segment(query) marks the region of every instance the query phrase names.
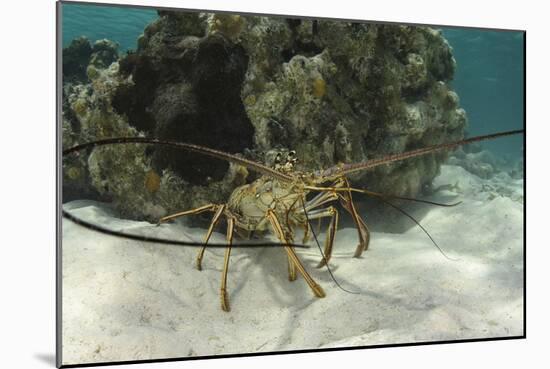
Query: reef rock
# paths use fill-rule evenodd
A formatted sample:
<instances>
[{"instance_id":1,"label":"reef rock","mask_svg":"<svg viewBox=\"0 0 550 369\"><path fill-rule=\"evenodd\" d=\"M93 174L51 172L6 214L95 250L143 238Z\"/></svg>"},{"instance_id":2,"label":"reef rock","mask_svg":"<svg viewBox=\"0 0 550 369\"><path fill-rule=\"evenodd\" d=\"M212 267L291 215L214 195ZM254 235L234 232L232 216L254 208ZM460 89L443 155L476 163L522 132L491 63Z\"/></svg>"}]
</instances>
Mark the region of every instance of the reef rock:
<instances>
[{"instance_id":1,"label":"reef rock","mask_svg":"<svg viewBox=\"0 0 550 369\"><path fill-rule=\"evenodd\" d=\"M439 31L425 27L235 15L161 11L158 19L148 25L138 40L138 49L114 63L105 42L90 49L86 69L87 81L82 78L82 62L67 61L67 75L79 75L80 86L70 86L63 115L73 129L64 144L114 135L140 134L194 143L260 160L273 148L295 149L303 169L314 170L345 162L363 161L428 145L462 138L467 120L456 93L448 86L456 68L452 50ZM95 190L109 195L120 210L134 218L150 218L170 211L179 200L179 209L225 200L236 184L246 180L243 172L226 163L199 155L161 148L124 149L114 147L103 150L117 152L115 160L94 152L89 160L91 181ZM352 179L355 184L387 193L414 196L435 177L446 154L435 154L354 175ZM87 49L81 40L66 50Z\"/></svg>"},{"instance_id":2,"label":"reef rock","mask_svg":"<svg viewBox=\"0 0 550 369\"><path fill-rule=\"evenodd\" d=\"M89 63L92 51L92 48L87 38L83 36L72 41L69 46L63 49L62 56L63 85L72 81L84 81L86 78L86 69Z\"/></svg>"}]
</instances>

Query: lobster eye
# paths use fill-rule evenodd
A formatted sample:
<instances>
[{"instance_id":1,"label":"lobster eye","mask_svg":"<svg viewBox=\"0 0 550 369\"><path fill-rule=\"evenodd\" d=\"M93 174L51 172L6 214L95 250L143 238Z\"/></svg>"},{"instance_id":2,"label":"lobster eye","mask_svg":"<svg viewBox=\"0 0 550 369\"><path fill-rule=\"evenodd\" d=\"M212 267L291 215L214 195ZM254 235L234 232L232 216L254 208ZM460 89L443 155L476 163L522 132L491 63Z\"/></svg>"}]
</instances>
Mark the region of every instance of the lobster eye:
<instances>
[{"instance_id":1,"label":"lobster eye","mask_svg":"<svg viewBox=\"0 0 550 369\"><path fill-rule=\"evenodd\" d=\"M277 163L279 163L281 160L281 155L279 152L276 156L275 161Z\"/></svg>"},{"instance_id":2,"label":"lobster eye","mask_svg":"<svg viewBox=\"0 0 550 369\"><path fill-rule=\"evenodd\" d=\"M288 155L290 157L294 157L296 155L296 151L295 150L291 150Z\"/></svg>"}]
</instances>

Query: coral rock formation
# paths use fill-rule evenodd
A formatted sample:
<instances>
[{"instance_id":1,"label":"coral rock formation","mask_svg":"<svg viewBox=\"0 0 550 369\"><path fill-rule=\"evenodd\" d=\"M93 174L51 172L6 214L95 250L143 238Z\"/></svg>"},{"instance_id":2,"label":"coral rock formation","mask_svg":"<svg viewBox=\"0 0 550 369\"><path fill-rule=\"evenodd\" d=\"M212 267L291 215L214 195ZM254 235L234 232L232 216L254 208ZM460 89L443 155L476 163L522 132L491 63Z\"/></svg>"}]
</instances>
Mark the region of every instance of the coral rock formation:
<instances>
[{"instance_id":1,"label":"coral rock formation","mask_svg":"<svg viewBox=\"0 0 550 369\"><path fill-rule=\"evenodd\" d=\"M362 161L423 146L462 138L467 121L457 95L448 85L454 74L455 64L451 48L439 31L426 27L220 14L161 11L158 19L147 26L138 42L138 49L117 60L113 42L103 40L91 46L81 39L74 41L64 52L64 145L115 135L145 135L194 143L263 160L265 153L274 148L295 149L304 168L314 170L345 162ZM67 181L91 177L92 189L112 198L118 209L130 217L152 219L160 214L210 202L223 202L237 183L244 181L243 172L225 163L198 155L160 148L129 147L97 150L88 160L89 170L68 161L65 167ZM434 154L355 175L352 179L354 184L397 195L415 195L435 177L446 154Z\"/></svg>"}]
</instances>

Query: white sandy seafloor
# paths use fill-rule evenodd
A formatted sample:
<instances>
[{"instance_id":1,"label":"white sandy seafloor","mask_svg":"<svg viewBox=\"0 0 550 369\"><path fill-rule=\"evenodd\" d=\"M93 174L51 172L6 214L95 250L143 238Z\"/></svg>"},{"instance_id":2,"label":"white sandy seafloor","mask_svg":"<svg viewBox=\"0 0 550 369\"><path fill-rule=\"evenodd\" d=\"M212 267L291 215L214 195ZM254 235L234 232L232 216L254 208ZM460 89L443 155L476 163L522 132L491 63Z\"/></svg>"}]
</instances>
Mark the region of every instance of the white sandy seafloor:
<instances>
[{"instance_id":1,"label":"white sandy seafloor","mask_svg":"<svg viewBox=\"0 0 550 369\"><path fill-rule=\"evenodd\" d=\"M228 280L231 313L221 311L219 292L224 249L207 249L203 263L203 272L195 268L196 248L161 245L132 241L97 233L63 220L62 359L64 364L244 353L495 337L523 335L523 180L513 179L502 173L489 180L482 179L457 166L445 165L434 183L436 200L461 200L462 204L452 208L430 207L420 221L452 260L445 259L418 227L412 227L402 234L373 233L370 248L361 258L351 258L357 242L355 229L347 228L338 231L330 266L340 285L362 294L349 294L337 288L326 269L314 268L321 257L316 247L298 251L309 272L323 287L327 296L321 299L314 297L302 277L294 282L288 282L286 255L282 249L233 249ZM77 216L118 229L160 237L184 239L189 235L199 241L206 230L186 228L181 222L157 227L148 223L120 220L113 217L104 205L88 201L75 201L63 206ZM219 232L211 242L224 242L224 236Z\"/></svg>"}]
</instances>

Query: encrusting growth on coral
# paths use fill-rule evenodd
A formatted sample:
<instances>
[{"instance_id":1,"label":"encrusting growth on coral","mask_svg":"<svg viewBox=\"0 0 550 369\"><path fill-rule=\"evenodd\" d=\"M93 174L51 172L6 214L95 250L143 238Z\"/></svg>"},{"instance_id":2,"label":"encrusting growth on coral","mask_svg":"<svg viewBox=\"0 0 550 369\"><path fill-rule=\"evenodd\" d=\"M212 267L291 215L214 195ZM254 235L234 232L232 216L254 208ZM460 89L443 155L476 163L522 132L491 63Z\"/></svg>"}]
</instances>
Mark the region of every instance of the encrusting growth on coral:
<instances>
[{"instance_id":1,"label":"encrusting growth on coral","mask_svg":"<svg viewBox=\"0 0 550 369\"><path fill-rule=\"evenodd\" d=\"M161 178L160 177L154 170L151 170L147 172L145 179L145 186L148 191L152 193L154 193L158 191L160 187L161 182Z\"/></svg>"}]
</instances>

